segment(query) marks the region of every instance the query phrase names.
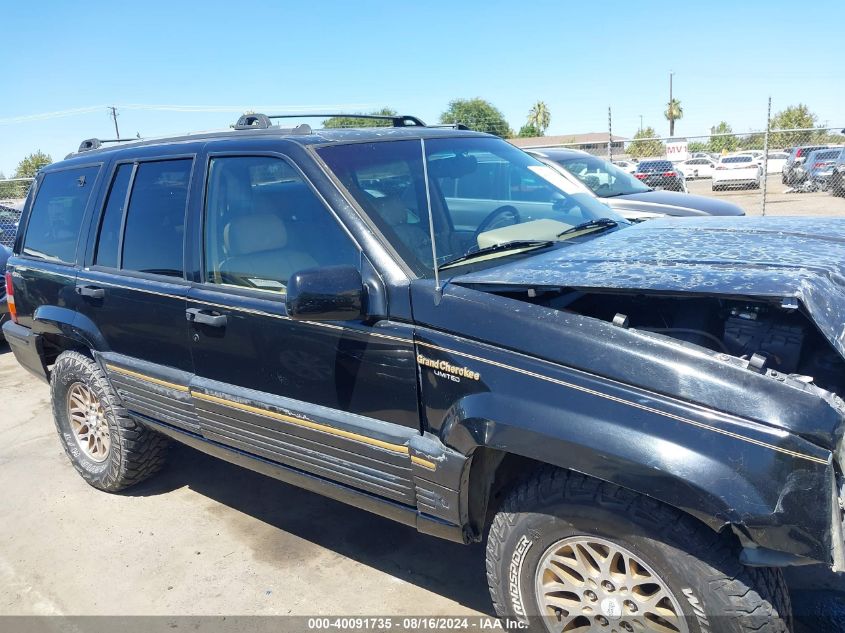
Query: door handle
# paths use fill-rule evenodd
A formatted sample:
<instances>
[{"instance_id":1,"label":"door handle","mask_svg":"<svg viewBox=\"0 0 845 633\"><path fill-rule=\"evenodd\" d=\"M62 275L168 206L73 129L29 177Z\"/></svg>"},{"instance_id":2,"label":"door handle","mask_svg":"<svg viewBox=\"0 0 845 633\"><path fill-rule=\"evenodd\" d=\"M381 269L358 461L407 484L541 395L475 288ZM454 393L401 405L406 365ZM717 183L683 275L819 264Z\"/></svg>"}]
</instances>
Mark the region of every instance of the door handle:
<instances>
[{"instance_id":1,"label":"door handle","mask_svg":"<svg viewBox=\"0 0 845 633\"><path fill-rule=\"evenodd\" d=\"M75 289L77 294L81 296L88 297L96 299L100 299L104 298L105 294L105 289L93 286L77 286Z\"/></svg>"},{"instance_id":2,"label":"door handle","mask_svg":"<svg viewBox=\"0 0 845 633\"><path fill-rule=\"evenodd\" d=\"M226 315L214 313L210 311L197 308L188 308L186 311L186 317L189 322L206 325L213 327L225 327L227 323L227 319Z\"/></svg>"}]
</instances>

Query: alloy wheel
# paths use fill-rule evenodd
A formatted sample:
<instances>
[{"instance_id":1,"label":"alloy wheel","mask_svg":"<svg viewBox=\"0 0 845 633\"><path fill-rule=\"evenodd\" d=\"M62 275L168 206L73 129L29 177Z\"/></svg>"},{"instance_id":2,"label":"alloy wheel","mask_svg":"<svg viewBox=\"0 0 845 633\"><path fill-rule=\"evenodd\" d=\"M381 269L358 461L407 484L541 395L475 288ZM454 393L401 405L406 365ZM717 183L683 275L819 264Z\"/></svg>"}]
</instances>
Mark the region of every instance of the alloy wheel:
<instances>
[{"instance_id":1,"label":"alloy wheel","mask_svg":"<svg viewBox=\"0 0 845 633\"><path fill-rule=\"evenodd\" d=\"M560 633L603 631L610 633L629 633L651 631L661 633L690 633L677 599L656 572L637 555L615 543L595 537L579 536L560 540L547 549L538 565L535 586L539 610L548 630Z\"/></svg>"},{"instance_id":2,"label":"alloy wheel","mask_svg":"<svg viewBox=\"0 0 845 633\"><path fill-rule=\"evenodd\" d=\"M86 384L77 381L69 389L67 399L68 416L72 433L77 444L85 456L96 462L102 462L106 460L109 454L111 443L109 426L101 402Z\"/></svg>"}]
</instances>

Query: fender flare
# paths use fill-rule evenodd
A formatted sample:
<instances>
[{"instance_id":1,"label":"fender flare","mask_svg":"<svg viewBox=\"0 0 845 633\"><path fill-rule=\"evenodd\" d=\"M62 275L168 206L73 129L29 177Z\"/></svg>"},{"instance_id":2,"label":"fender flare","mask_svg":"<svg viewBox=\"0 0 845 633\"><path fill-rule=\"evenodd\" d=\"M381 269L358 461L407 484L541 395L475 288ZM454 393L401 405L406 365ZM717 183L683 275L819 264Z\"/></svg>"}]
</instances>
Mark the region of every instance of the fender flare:
<instances>
[{"instance_id":1,"label":"fender flare","mask_svg":"<svg viewBox=\"0 0 845 633\"><path fill-rule=\"evenodd\" d=\"M687 513L718 532L730 526L745 548L784 553L795 559L829 562L831 554L831 534L828 509L834 476L832 466L814 463L731 438L718 438L718 451L702 429L687 434L684 442L624 428L610 420L561 410L536 402L488 392L463 397L445 416L440 441L471 458L476 449L484 447L564 468L619 486L654 499ZM819 508L817 512L806 512L807 507Z\"/></svg>"},{"instance_id":2,"label":"fender flare","mask_svg":"<svg viewBox=\"0 0 845 633\"><path fill-rule=\"evenodd\" d=\"M92 320L79 312L63 307L47 305L37 307L33 315L32 331L49 339L63 338L65 342L60 344L67 347L67 341L82 346L93 351L107 351L108 347L104 338L99 330Z\"/></svg>"}]
</instances>

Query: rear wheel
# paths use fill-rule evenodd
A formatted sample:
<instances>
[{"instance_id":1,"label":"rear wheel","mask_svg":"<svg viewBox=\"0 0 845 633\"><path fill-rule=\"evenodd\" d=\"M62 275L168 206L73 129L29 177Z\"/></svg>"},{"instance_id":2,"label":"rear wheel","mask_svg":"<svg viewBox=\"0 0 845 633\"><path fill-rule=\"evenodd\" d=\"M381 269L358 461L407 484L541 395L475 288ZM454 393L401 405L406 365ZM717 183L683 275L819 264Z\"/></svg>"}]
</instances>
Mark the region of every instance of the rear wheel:
<instances>
[{"instance_id":1,"label":"rear wheel","mask_svg":"<svg viewBox=\"0 0 845 633\"><path fill-rule=\"evenodd\" d=\"M116 492L142 481L159 470L165 462L167 438L137 423L127 415L107 379L95 361L81 353L70 351L61 354L54 365L51 377L51 394L55 423L64 449L74 467L89 484L101 490Z\"/></svg>"},{"instance_id":2,"label":"rear wheel","mask_svg":"<svg viewBox=\"0 0 845 633\"><path fill-rule=\"evenodd\" d=\"M681 512L616 486L558 469L543 468L509 495L490 528L487 546L487 579L496 610L501 618L526 622L529 631L603 631L621 633L652 630L668 633L703 633L717 630L726 633L782 633L788 631L791 607L782 574L777 570L744 567L738 563L737 551L728 540Z\"/></svg>"}]
</instances>

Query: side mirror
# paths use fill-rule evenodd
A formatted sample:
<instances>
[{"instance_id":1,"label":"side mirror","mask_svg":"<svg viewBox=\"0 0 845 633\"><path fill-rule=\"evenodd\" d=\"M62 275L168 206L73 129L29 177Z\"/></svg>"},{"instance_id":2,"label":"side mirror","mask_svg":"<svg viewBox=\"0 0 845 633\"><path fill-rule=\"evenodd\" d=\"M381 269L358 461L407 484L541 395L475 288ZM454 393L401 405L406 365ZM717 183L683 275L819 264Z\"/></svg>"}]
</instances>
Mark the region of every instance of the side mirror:
<instances>
[{"instance_id":1,"label":"side mirror","mask_svg":"<svg viewBox=\"0 0 845 633\"><path fill-rule=\"evenodd\" d=\"M295 320L328 321L344 321L362 319L365 314L365 290L360 272L353 266L344 265L307 269L294 273L288 281L286 300L286 308L288 316Z\"/></svg>"}]
</instances>

